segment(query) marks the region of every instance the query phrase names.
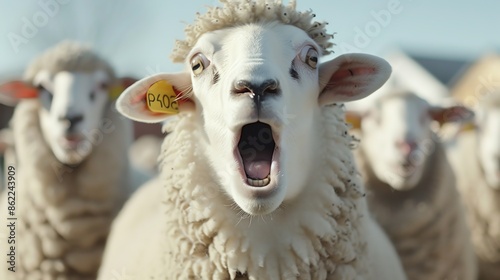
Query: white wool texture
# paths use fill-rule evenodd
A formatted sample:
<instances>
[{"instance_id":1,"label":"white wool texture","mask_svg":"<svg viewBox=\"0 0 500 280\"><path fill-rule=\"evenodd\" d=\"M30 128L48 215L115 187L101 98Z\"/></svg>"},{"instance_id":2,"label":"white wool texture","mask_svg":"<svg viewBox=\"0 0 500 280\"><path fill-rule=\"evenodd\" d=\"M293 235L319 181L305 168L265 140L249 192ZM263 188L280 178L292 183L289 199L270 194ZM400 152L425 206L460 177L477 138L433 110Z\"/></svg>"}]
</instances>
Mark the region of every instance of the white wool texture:
<instances>
[{"instance_id":1,"label":"white wool texture","mask_svg":"<svg viewBox=\"0 0 500 280\"><path fill-rule=\"evenodd\" d=\"M436 142L434 149L425 163L425 170L421 180L413 189L405 191L394 190L390 185L382 181L374 174L363 150L363 140L361 145L356 151L355 155L366 186L369 209L375 218L385 231L395 246L409 280L417 280L424 279L429 280L458 279L469 280L476 279L477 270L469 232L467 228L463 206L456 188L455 176L447 159L441 144Z\"/></svg>"},{"instance_id":2,"label":"white wool texture","mask_svg":"<svg viewBox=\"0 0 500 280\"><path fill-rule=\"evenodd\" d=\"M467 218L472 235L472 240L479 265L480 279L491 280L500 279L500 192L490 187L486 181L477 154L477 140L476 131L469 131L461 134L457 141L456 146L449 154L457 173L458 187L465 205L466 209Z\"/></svg>"},{"instance_id":3,"label":"white wool texture","mask_svg":"<svg viewBox=\"0 0 500 280\"><path fill-rule=\"evenodd\" d=\"M302 30L320 46L321 46L325 55L330 53L330 49L334 44L329 41L334 34L328 34L326 28L327 22L323 21L314 21L315 14L311 11L301 12L296 10L296 1L292 0L285 6L281 0L269 1L241 0L220 0L222 7L209 7L207 12L203 14L198 13L195 22L189 25L185 29L185 40L177 40L171 58L175 62L184 62L188 54L201 36L208 32L252 23L263 22L278 22L289 25L292 25Z\"/></svg>"},{"instance_id":4,"label":"white wool texture","mask_svg":"<svg viewBox=\"0 0 500 280\"><path fill-rule=\"evenodd\" d=\"M76 72L92 72L96 70L103 70L108 74L111 79L116 78L112 67L89 47L77 42L69 41L63 41L42 53L41 55L37 56L27 68L24 75L25 81L32 83L34 78L39 71L46 70L53 74L63 71Z\"/></svg>"},{"instance_id":5,"label":"white wool texture","mask_svg":"<svg viewBox=\"0 0 500 280\"><path fill-rule=\"evenodd\" d=\"M64 166L58 161L45 141L40 128L39 117L40 104L37 99L18 103L12 122L17 160L16 169L16 215L17 219L16 238L17 260L15 273L8 272L5 261L0 262L0 279L95 279L102 253L111 223L127 196L128 172L127 149L129 142L130 123L115 112L109 110L105 116L114 126L112 131L103 135L102 142L95 145L92 153L77 167ZM8 231L6 227L2 227L1 234L0 250L2 254L6 251ZM1 202L2 215L7 215L6 192L4 191Z\"/></svg>"},{"instance_id":6,"label":"white wool texture","mask_svg":"<svg viewBox=\"0 0 500 280\"><path fill-rule=\"evenodd\" d=\"M200 141L202 130L196 116L191 113L182 113L177 120L167 124L166 129L169 133L162 146L160 179L156 182L162 187L151 185L132 198L115 222L99 279L110 279L114 270L123 271L131 279L345 279L371 279L367 252L367 244L370 234L367 229L368 212L363 192L363 186L356 172L350 147L352 139L348 134L340 106L322 108L323 121L319 125L324 155L317 163L318 167L298 199L288 202L270 215L255 217L247 217L222 190L213 168L204 155ZM141 226L140 230L126 230L133 225ZM149 206L157 201L159 206ZM163 204L159 203L160 193Z\"/></svg>"}]
</instances>

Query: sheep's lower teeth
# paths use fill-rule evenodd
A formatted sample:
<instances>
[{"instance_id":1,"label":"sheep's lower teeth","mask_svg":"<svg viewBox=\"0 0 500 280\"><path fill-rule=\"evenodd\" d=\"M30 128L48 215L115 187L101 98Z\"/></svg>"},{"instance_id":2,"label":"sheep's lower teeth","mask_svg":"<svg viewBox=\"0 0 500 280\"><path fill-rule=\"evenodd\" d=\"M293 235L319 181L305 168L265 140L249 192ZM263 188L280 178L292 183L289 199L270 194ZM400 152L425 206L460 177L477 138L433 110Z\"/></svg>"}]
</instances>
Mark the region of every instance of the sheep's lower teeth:
<instances>
[{"instance_id":1,"label":"sheep's lower teeth","mask_svg":"<svg viewBox=\"0 0 500 280\"><path fill-rule=\"evenodd\" d=\"M248 185L258 187L262 187L268 185L270 182L270 176L265 177L267 178L261 179L255 179L247 178L247 181Z\"/></svg>"}]
</instances>

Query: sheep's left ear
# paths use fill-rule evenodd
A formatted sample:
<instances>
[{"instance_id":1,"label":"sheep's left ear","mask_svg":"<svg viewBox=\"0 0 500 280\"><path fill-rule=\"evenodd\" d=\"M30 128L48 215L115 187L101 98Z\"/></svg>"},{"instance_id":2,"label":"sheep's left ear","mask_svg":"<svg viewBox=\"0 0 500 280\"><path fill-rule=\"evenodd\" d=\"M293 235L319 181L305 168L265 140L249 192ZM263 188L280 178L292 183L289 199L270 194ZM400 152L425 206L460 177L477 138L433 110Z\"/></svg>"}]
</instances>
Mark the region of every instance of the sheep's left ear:
<instances>
[{"instance_id":1,"label":"sheep's left ear","mask_svg":"<svg viewBox=\"0 0 500 280\"><path fill-rule=\"evenodd\" d=\"M447 123L454 122L463 123L472 122L474 118L474 112L466 107L458 105L453 106L443 107L436 106L432 106L429 110L429 114L432 119L436 121L441 125Z\"/></svg>"},{"instance_id":2,"label":"sheep's left ear","mask_svg":"<svg viewBox=\"0 0 500 280\"><path fill-rule=\"evenodd\" d=\"M354 54L345 54L326 62L322 63L319 68L319 77L320 89L319 102L320 106L328 105L333 103L342 102L347 102L361 99L369 95L381 87L388 79L391 73L391 66L384 59L374 56L366 54Z\"/></svg>"},{"instance_id":3,"label":"sheep's left ear","mask_svg":"<svg viewBox=\"0 0 500 280\"><path fill-rule=\"evenodd\" d=\"M9 106L15 106L20 100L24 99L37 98L38 96L38 89L27 83L23 81L17 80L13 80L2 84L0 84L0 103Z\"/></svg>"},{"instance_id":4,"label":"sheep's left ear","mask_svg":"<svg viewBox=\"0 0 500 280\"><path fill-rule=\"evenodd\" d=\"M110 100L116 100L124 90L136 82L139 79L137 79L130 77L124 77L116 79L115 83L110 87L108 92Z\"/></svg>"}]
</instances>

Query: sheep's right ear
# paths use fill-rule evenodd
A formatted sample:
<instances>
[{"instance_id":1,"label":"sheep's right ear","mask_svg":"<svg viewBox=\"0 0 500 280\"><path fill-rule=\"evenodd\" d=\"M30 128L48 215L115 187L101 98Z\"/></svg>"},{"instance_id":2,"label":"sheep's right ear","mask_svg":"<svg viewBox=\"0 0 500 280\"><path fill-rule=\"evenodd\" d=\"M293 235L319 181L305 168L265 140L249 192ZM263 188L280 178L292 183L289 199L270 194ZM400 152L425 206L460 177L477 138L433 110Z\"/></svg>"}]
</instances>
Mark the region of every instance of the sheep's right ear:
<instances>
[{"instance_id":1,"label":"sheep's right ear","mask_svg":"<svg viewBox=\"0 0 500 280\"><path fill-rule=\"evenodd\" d=\"M154 123L161 122L180 111L193 110L194 106L194 102L184 94L191 89L191 78L189 73L183 72L177 73L160 73L142 79L129 86L118 98L116 102L116 108L121 114L135 121L147 123ZM166 89L172 85L173 93Z\"/></svg>"},{"instance_id":2,"label":"sheep's right ear","mask_svg":"<svg viewBox=\"0 0 500 280\"><path fill-rule=\"evenodd\" d=\"M391 67L388 62L381 58L372 55L364 54L352 53L342 55L329 61L322 63L319 68L319 81L321 91L319 97L319 104L322 106L340 102L347 102L361 99L371 94L381 87L388 79L391 73Z\"/></svg>"},{"instance_id":3,"label":"sheep's right ear","mask_svg":"<svg viewBox=\"0 0 500 280\"><path fill-rule=\"evenodd\" d=\"M0 84L0 103L9 106L15 106L19 101L23 99L36 98L38 97L38 89L29 84L28 84L23 81L18 80L15 80Z\"/></svg>"}]
</instances>

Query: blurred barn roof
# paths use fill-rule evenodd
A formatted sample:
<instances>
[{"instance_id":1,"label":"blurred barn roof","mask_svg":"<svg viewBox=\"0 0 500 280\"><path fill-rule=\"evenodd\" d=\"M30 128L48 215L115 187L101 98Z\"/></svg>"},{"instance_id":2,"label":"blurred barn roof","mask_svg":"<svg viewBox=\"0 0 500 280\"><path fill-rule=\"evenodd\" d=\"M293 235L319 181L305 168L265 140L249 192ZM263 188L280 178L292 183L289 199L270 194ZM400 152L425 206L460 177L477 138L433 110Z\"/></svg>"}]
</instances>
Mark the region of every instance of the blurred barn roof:
<instances>
[{"instance_id":1,"label":"blurred barn roof","mask_svg":"<svg viewBox=\"0 0 500 280\"><path fill-rule=\"evenodd\" d=\"M437 79L442 83L450 88L461 76L464 72L474 61L465 59L455 59L436 57L425 56L416 54L409 53L408 55L416 61Z\"/></svg>"}]
</instances>

